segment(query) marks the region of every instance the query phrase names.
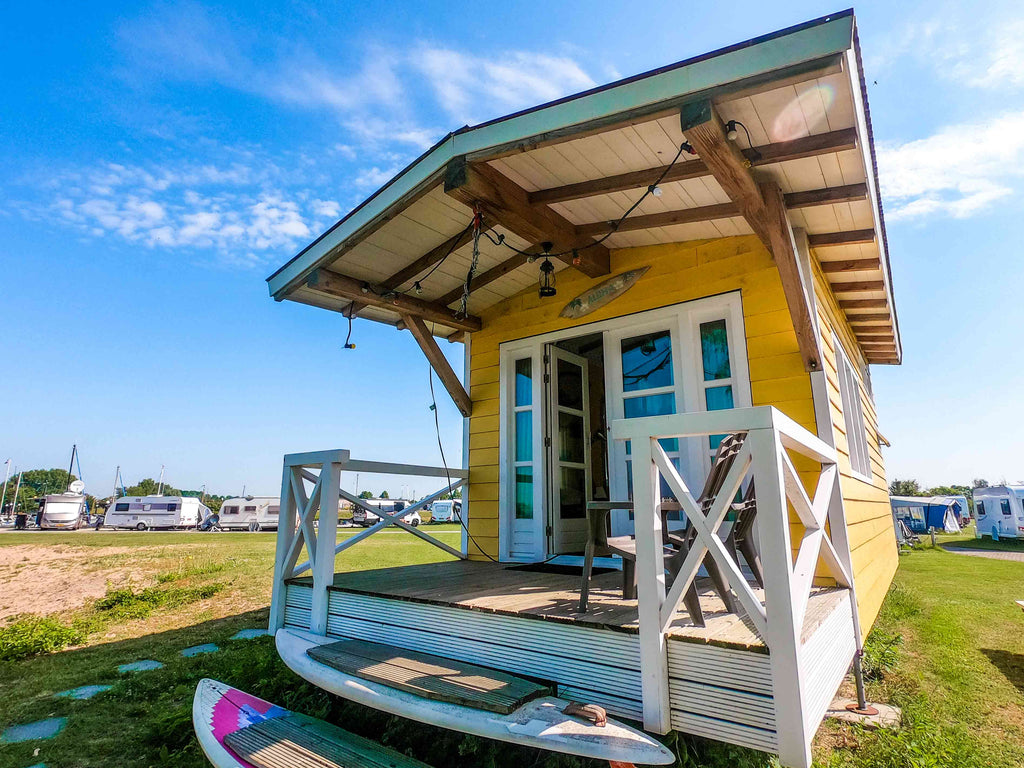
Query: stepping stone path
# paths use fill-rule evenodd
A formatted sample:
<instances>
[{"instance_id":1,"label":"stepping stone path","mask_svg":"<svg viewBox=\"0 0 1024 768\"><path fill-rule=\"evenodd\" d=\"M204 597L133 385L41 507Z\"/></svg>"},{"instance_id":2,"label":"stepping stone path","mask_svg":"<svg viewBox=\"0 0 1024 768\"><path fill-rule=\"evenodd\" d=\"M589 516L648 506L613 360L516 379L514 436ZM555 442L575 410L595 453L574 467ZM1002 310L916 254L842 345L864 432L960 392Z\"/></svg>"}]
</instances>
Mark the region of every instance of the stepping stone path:
<instances>
[{"instance_id":1,"label":"stepping stone path","mask_svg":"<svg viewBox=\"0 0 1024 768\"><path fill-rule=\"evenodd\" d=\"M87 685L55 694L58 697L63 697L78 700L87 700L113 687L110 685Z\"/></svg>"},{"instance_id":2,"label":"stepping stone path","mask_svg":"<svg viewBox=\"0 0 1024 768\"><path fill-rule=\"evenodd\" d=\"M163 667L163 663L153 660L141 660L139 661L123 664L117 667L118 672L123 673L157 670Z\"/></svg>"},{"instance_id":3,"label":"stepping stone path","mask_svg":"<svg viewBox=\"0 0 1024 768\"><path fill-rule=\"evenodd\" d=\"M238 632L229 639L234 640L253 639L255 638L269 635L270 631L263 629L243 629Z\"/></svg>"},{"instance_id":4,"label":"stepping stone path","mask_svg":"<svg viewBox=\"0 0 1024 768\"><path fill-rule=\"evenodd\" d=\"M203 654L214 653L220 650L216 644L210 643L200 645L187 648L181 651L180 655L184 657L192 657Z\"/></svg>"},{"instance_id":5,"label":"stepping stone path","mask_svg":"<svg viewBox=\"0 0 1024 768\"><path fill-rule=\"evenodd\" d=\"M38 739L51 739L61 732L67 723L67 719L63 717L54 717L22 725L12 726L3 731L0 735L0 743L18 743Z\"/></svg>"}]
</instances>

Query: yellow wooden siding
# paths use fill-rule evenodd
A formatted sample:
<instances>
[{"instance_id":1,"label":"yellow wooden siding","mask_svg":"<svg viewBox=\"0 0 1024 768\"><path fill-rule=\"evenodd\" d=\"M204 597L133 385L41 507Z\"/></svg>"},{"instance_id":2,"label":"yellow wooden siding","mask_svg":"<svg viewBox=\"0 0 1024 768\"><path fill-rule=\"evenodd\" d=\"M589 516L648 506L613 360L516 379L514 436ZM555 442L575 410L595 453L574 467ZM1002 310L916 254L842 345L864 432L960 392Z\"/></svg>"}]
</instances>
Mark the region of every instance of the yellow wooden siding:
<instances>
[{"instance_id":1,"label":"yellow wooden siding","mask_svg":"<svg viewBox=\"0 0 1024 768\"><path fill-rule=\"evenodd\" d=\"M859 374L867 370L866 362L852 330L838 306L835 296L815 262L815 289L828 394L834 440L839 458L841 484L848 527L862 632L866 635L874 621L898 565L898 556L892 522L884 460L879 446L877 412L870 394L863 385L859 393L862 405L871 469L870 482L854 474L851 467L847 434L840 391L834 336L838 338L846 356Z\"/></svg>"},{"instance_id":2,"label":"yellow wooden siding","mask_svg":"<svg viewBox=\"0 0 1024 768\"><path fill-rule=\"evenodd\" d=\"M470 506L469 531L490 556L498 556L498 457L499 451L497 375L500 343L733 291L741 292L753 405L774 405L812 432L817 433L810 378L804 369L779 275L768 252L755 237L749 236L616 250L612 252L612 273L643 266L651 268L626 294L577 322L559 317L563 306L570 300L606 278L590 279L573 269L558 273L558 298L541 300L534 289L525 291L488 310L482 317L484 327L471 338L470 384L474 405L470 421L469 492ZM817 470L801 462L797 467L812 491ZM470 543L470 557L483 558Z\"/></svg>"}]
</instances>

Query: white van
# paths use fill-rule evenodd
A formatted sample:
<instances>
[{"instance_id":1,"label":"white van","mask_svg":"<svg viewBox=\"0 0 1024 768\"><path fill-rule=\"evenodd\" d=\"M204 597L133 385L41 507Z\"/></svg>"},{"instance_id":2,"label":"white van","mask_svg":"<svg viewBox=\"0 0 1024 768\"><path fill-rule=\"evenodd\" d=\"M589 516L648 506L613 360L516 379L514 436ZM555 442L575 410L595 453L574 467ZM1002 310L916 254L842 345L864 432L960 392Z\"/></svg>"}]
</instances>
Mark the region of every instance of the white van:
<instances>
[{"instance_id":1,"label":"white van","mask_svg":"<svg viewBox=\"0 0 1024 768\"><path fill-rule=\"evenodd\" d=\"M461 500L437 500L430 506L431 518L430 523L443 523L460 522L462 514Z\"/></svg>"},{"instance_id":2,"label":"white van","mask_svg":"<svg viewBox=\"0 0 1024 768\"><path fill-rule=\"evenodd\" d=\"M41 503L41 515L39 524L41 529L78 529L82 518L86 512L86 497L82 494L69 491L62 494L53 494L45 496Z\"/></svg>"},{"instance_id":3,"label":"white van","mask_svg":"<svg viewBox=\"0 0 1024 768\"><path fill-rule=\"evenodd\" d=\"M223 502L219 514L219 523L221 527L227 529L257 531L268 529L277 530L280 508L280 501L278 497L261 497L247 496L228 499Z\"/></svg>"},{"instance_id":4,"label":"white van","mask_svg":"<svg viewBox=\"0 0 1024 768\"><path fill-rule=\"evenodd\" d=\"M994 538L1024 538L1024 485L1005 485L974 489L973 494L975 506L976 528L976 537L987 536Z\"/></svg>"},{"instance_id":5,"label":"white van","mask_svg":"<svg viewBox=\"0 0 1024 768\"><path fill-rule=\"evenodd\" d=\"M210 509L201 503L198 498L177 496L148 496L146 497L123 497L116 499L107 510L104 521L104 527L142 530L153 529L175 529L196 527L211 514Z\"/></svg>"}]
</instances>

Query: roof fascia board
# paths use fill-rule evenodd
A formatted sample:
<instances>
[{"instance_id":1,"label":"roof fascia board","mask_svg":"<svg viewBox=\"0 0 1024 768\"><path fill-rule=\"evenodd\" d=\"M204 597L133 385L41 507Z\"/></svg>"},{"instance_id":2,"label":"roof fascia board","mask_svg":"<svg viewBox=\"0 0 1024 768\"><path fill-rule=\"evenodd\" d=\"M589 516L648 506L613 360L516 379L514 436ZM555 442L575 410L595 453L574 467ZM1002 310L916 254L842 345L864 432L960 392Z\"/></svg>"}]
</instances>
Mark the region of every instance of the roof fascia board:
<instances>
[{"instance_id":1,"label":"roof fascia board","mask_svg":"<svg viewBox=\"0 0 1024 768\"><path fill-rule=\"evenodd\" d=\"M270 293L275 299L283 299L311 270L323 265L334 249L388 212L392 207L413 195L443 171L449 160L459 155L476 156L485 151L518 143L570 127L609 121L624 113L689 98L724 86L844 53L853 46L854 16L844 13L814 25L672 69L572 98L453 134L429 151L378 193L267 279Z\"/></svg>"},{"instance_id":2,"label":"roof fascia board","mask_svg":"<svg viewBox=\"0 0 1024 768\"><path fill-rule=\"evenodd\" d=\"M902 360L902 343L892 283L891 270L885 230L879 200L879 191L877 187L877 166L874 158L872 133L869 126L863 97L864 81L863 73L859 65L857 51L851 48L846 54L847 60L847 68L854 105L854 112L858 134L867 138L859 147L864 165L868 199L870 204L880 259L882 263L882 272L884 289L893 320L893 332L897 357Z\"/></svg>"}]
</instances>

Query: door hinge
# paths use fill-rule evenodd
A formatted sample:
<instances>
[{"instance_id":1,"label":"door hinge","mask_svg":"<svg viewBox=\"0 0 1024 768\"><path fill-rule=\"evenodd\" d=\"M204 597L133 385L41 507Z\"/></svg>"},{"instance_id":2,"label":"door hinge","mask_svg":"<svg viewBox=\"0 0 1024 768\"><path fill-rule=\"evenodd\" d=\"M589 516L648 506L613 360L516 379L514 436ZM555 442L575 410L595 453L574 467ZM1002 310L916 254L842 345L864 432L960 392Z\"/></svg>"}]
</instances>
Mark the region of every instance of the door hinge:
<instances>
[{"instance_id":1,"label":"door hinge","mask_svg":"<svg viewBox=\"0 0 1024 768\"><path fill-rule=\"evenodd\" d=\"M546 373L543 376L543 383L548 384L546 383L550 383L550 374Z\"/></svg>"},{"instance_id":2,"label":"door hinge","mask_svg":"<svg viewBox=\"0 0 1024 768\"><path fill-rule=\"evenodd\" d=\"M544 447L548 448L551 447L552 442L551 441L551 437L549 436L545 436L544 439Z\"/></svg>"},{"instance_id":3,"label":"door hinge","mask_svg":"<svg viewBox=\"0 0 1024 768\"><path fill-rule=\"evenodd\" d=\"M549 524L550 525L547 525L545 530L545 534L549 537L553 535L553 526Z\"/></svg>"}]
</instances>

